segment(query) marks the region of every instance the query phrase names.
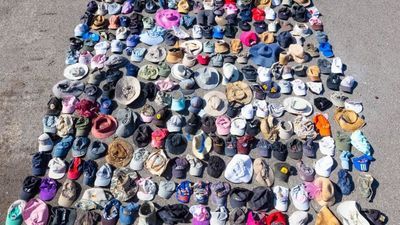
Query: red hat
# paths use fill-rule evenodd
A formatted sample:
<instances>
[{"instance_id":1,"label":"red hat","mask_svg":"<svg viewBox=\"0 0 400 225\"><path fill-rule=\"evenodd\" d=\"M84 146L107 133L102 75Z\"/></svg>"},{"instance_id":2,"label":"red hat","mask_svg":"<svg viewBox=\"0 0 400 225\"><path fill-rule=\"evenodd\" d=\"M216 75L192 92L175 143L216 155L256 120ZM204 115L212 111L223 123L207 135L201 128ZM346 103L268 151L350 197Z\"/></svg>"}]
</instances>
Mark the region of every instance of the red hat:
<instances>
[{"instance_id":1,"label":"red hat","mask_svg":"<svg viewBox=\"0 0 400 225\"><path fill-rule=\"evenodd\" d=\"M83 160L80 158L76 157L75 156L69 166L69 168L67 174L67 178L73 180L77 180L80 176L82 172Z\"/></svg>"},{"instance_id":2,"label":"red hat","mask_svg":"<svg viewBox=\"0 0 400 225\"><path fill-rule=\"evenodd\" d=\"M252 10L252 14L253 20L258 21L264 21L265 19L265 11L262 9L257 8L253 8Z\"/></svg>"},{"instance_id":3,"label":"red hat","mask_svg":"<svg viewBox=\"0 0 400 225\"><path fill-rule=\"evenodd\" d=\"M225 4L236 4L236 0L225 0Z\"/></svg>"},{"instance_id":4,"label":"red hat","mask_svg":"<svg viewBox=\"0 0 400 225\"><path fill-rule=\"evenodd\" d=\"M237 141L237 149L239 154L244 154L248 155L251 149L251 146L254 140L254 137L249 135L245 135L243 136L238 138Z\"/></svg>"},{"instance_id":5,"label":"red hat","mask_svg":"<svg viewBox=\"0 0 400 225\"><path fill-rule=\"evenodd\" d=\"M155 130L154 130L151 135L152 139L151 142L151 146L155 148L163 148L165 140L169 133L167 128L159 128Z\"/></svg>"},{"instance_id":6,"label":"red hat","mask_svg":"<svg viewBox=\"0 0 400 225\"><path fill-rule=\"evenodd\" d=\"M99 104L96 102L91 101L87 99L83 99L81 100L75 104L75 111L76 111L78 115L88 118L94 118L97 114L99 110Z\"/></svg>"},{"instance_id":7,"label":"red hat","mask_svg":"<svg viewBox=\"0 0 400 225\"><path fill-rule=\"evenodd\" d=\"M287 225L288 223L285 215L281 212L277 211L277 212L272 213L264 218L264 223L267 225L278 224L283 225Z\"/></svg>"},{"instance_id":8,"label":"red hat","mask_svg":"<svg viewBox=\"0 0 400 225\"><path fill-rule=\"evenodd\" d=\"M210 57L208 55L204 55L201 54L197 55L197 60L199 64L204 65L208 65L210 60Z\"/></svg>"},{"instance_id":9,"label":"red hat","mask_svg":"<svg viewBox=\"0 0 400 225\"><path fill-rule=\"evenodd\" d=\"M101 139L107 138L114 134L118 126L118 122L116 120L113 116L109 115L100 114L100 115L96 117L93 121L93 123L91 131L92 135L96 138Z\"/></svg>"}]
</instances>

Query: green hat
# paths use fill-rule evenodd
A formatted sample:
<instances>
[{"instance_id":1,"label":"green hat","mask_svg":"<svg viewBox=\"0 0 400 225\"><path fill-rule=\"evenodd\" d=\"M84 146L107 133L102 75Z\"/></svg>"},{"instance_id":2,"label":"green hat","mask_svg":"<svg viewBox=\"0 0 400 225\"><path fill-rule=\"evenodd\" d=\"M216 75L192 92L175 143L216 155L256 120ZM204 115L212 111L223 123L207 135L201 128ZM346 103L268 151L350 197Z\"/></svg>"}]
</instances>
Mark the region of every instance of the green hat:
<instances>
[{"instance_id":1,"label":"green hat","mask_svg":"<svg viewBox=\"0 0 400 225\"><path fill-rule=\"evenodd\" d=\"M159 75L162 77L168 77L171 72L171 68L170 67L167 63L163 62L161 63L160 63L158 68L159 70Z\"/></svg>"},{"instance_id":2,"label":"green hat","mask_svg":"<svg viewBox=\"0 0 400 225\"><path fill-rule=\"evenodd\" d=\"M149 65L143 65L145 66L141 67L138 73L139 77L140 77L147 80L154 80L158 78L159 74L159 68L155 65L147 64Z\"/></svg>"},{"instance_id":3,"label":"green hat","mask_svg":"<svg viewBox=\"0 0 400 225\"><path fill-rule=\"evenodd\" d=\"M5 225L21 225L23 222L22 213L23 209L25 206L26 202L23 200L18 200L14 202L13 202L11 206L9 207L6 219Z\"/></svg>"},{"instance_id":4,"label":"green hat","mask_svg":"<svg viewBox=\"0 0 400 225\"><path fill-rule=\"evenodd\" d=\"M76 127L76 136L87 136L89 134L91 127L90 119L85 117L78 117L77 121L76 122L75 129Z\"/></svg>"},{"instance_id":5,"label":"green hat","mask_svg":"<svg viewBox=\"0 0 400 225\"><path fill-rule=\"evenodd\" d=\"M154 26L155 22L153 18L151 17L143 17L142 21L143 23L143 28L146 29L152 29Z\"/></svg>"},{"instance_id":6,"label":"green hat","mask_svg":"<svg viewBox=\"0 0 400 225\"><path fill-rule=\"evenodd\" d=\"M337 131L335 139L336 149L337 149L341 151L351 151L351 140L349 135L345 133L338 131Z\"/></svg>"}]
</instances>

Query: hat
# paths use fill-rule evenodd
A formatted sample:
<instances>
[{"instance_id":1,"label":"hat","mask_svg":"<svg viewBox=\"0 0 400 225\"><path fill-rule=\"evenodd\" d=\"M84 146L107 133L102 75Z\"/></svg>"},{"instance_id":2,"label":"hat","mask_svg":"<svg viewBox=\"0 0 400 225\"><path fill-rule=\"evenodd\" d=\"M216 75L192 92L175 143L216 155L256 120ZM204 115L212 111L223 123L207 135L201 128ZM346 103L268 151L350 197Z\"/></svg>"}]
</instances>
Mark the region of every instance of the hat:
<instances>
[{"instance_id":1,"label":"hat","mask_svg":"<svg viewBox=\"0 0 400 225\"><path fill-rule=\"evenodd\" d=\"M214 178L219 178L221 175L225 168L225 163L223 159L218 156L212 155L211 157L210 155L208 162L207 171L208 175Z\"/></svg>"},{"instance_id":2,"label":"hat","mask_svg":"<svg viewBox=\"0 0 400 225\"><path fill-rule=\"evenodd\" d=\"M120 78L116 84L115 89L115 98L117 102L124 105L128 105L130 104L138 98L141 92L140 82L137 78L130 76L122 76L124 77Z\"/></svg>"},{"instance_id":3,"label":"hat","mask_svg":"<svg viewBox=\"0 0 400 225\"><path fill-rule=\"evenodd\" d=\"M48 165L49 169L49 172L48 176L53 179L61 179L65 174L67 170L67 166L65 162L60 158L54 158L50 160Z\"/></svg>"},{"instance_id":4,"label":"hat","mask_svg":"<svg viewBox=\"0 0 400 225\"><path fill-rule=\"evenodd\" d=\"M265 67L271 67L273 63L275 63L280 50L280 47L276 44L268 44L260 43L256 45L255 45L250 48L250 59L257 65Z\"/></svg>"},{"instance_id":5,"label":"hat","mask_svg":"<svg viewBox=\"0 0 400 225\"><path fill-rule=\"evenodd\" d=\"M106 157L106 160L109 164L114 166L118 168L126 166L131 161L133 152L133 148L131 144L123 139L119 138L118 138L116 139L115 139L110 143Z\"/></svg>"},{"instance_id":6,"label":"hat","mask_svg":"<svg viewBox=\"0 0 400 225\"><path fill-rule=\"evenodd\" d=\"M190 105L188 109L190 113L191 112L196 114L200 112L200 111L203 107L203 100L202 98L197 96L193 96L190 102Z\"/></svg>"},{"instance_id":7,"label":"hat","mask_svg":"<svg viewBox=\"0 0 400 225\"><path fill-rule=\"evenodd\" d=\"M325 177L329 177L331 173L331 170L334 164L334 161L332 157L328 155L319 159L316 163L314 167L315 167L316 174Z\"/></svg>"},{"instance_id":8,"label":"hat","mask_svg":"<svg viewBox=\"0 0 400 225\"><path fill-rule=\"evenodd\" d=\"M244 118L236 117L231 120L231 125L230 132L232 135L239 136L243 136L245 132L246 124L246 120Z\"/></svg>"},{"instance_id":9,"label":"hat","mask_svg":"<svg viewBox=\"0 0 400 225\"><path fill-rule=\"evenodd\" d=\"M216 40L215 47L215 52L218 53L223 54L228 53L230 48L228 43L223 40L218 40L217 42Z\"/></svg>"},{"instance_id":10,"label":"hat","mask_svg":"<svg viewBox=\"0 0 400 225\"><path fill-rule=\"evenodd\" d=\"M169 134L168 129L164 128L158 128L151 133L152 137L151 146L155 148L163 148L165 143L165 139L167 138L168 134Z\"/></svg>"},{"instance_id":11,"label":"hat","mask_svg":"<svg viewBox=\"0 0 400 225\"><path fill-rule=\"evenodd\" d=\"M87 137L76 137L73 143L72 150L72 157L81 157L85 155L87 151L90 141L91 140Z\"/></svg>"},{"instance_id":12,"label":"hat","mask_svg":"<svg viewBox=\"0 0 400 225\"><path fill-rule=\"evenodd\" d=\"M189 211L192 215L192 224L197 225L203 225L210 224L210 214L206 206L202 205L194 205L190 207Z\"/></svg>"},{"instance_id":13,"label":"hat","mask_svg":"<svg viewBox=\"0 0 400 225\"><path fill-rule=\"evenodd\" d=\"M116 130L118 125L116 120L113 116L109 115L99 114L93 121L93 123L91 131L92 135L97 138L102 139L109 137L114 134Z\"/></svg>"},{"instance_id":14,"label":"hat","mask_svg":"<svg viewBox=\"0 0 400 225\"><path fill-rule=\"evenodd\" d=\"M247 183L251 180L253 173L253 167L252 162L250 156L247 155L237 154L231 160L228 164L225 171L224 175L227 180L233 183Z\"/></svg>"},{"instance_id":15,"label":"hat","mask_svg":"<svg viewBox=\"0 0 400 225\"><path fill-rule=\"evenodd\" d=\"M284 31L278 34L277 41L280 47L284 48L288 48L291 44L295 44L296 42L295 38L293 37L289 31Z\"/></svg>"},{"instance_id":16,"label":"hat","mask_svg":"<svg viewBox=\"0 0 400 225\"><path fill-rule=\"evenodd\" d=\"M138 186L136 182L138 182L139 176L137 172L132 170L128 168L119 168L114 171L114 172L113 176L111 180L110 191L113 194L114 198L120 201L128 201L133 198L136 194L138 190Z\"/></svg>"},{"instance_id":17,"label":"hat","mask_svg":"<svg viewBox=\"0 0 400 225\"><path fill-rule=\"evenodd\" d=\"M258 37L256 33L252 31L244 31L246 32L242 32L240 36L240 39L243 44L248 47L251 47L256 45L258 41Z\"/></svg>"},{"instance_id":18,"label":"hat","mask_svg":"<svg viewBox=\"0 0 400 225\"><path fill-rule=\"evenodd\" d=\"M155 182L150 179L152 178L140 178L137 182L138 186L139 184L139 189L137 193L137 198L140 200L145 201L149 201L153 200L157 192L157 186Z\"/></svg>"},{"instance_id":19,"label":"hat","mask_svg":"<svg viewBox=\"0 0 400 225\"><path fill-rule=\"evenodd\" d=\"M211 59L211 65L214 67L222 67L224 62L224 56L221 54L218 53L214 55Z\"/></svg>"},{"instance_id":20,"label":"hat","mask_svg":"<svg viewBox=\"0 0 400 225\"><path fill-rule=\"evenodd\" d=\"M269 112L268 107L268 103L264 100L256 100L254 104L255 105L257 109L256 110L256 116L259 118L264 118L268 116Z\"/></svg>"},{"instance_id":21,"label":"hat","mask_svg":"<svg viewBox=\"0 0 400 225\"><path fill-rule=\"evenodd\" d=\"M295 62L301 64L307 61L306 56L304 49L301 45L297 44L290 44L288 50L288 54L290 54Z\"/></svg>"},{"instance_id":22,"label":"hat","mask_svg":"<svg viewBox=\"0 0 400 225\"><path fill-rule=\"evenodd\" d=\"M244 105L241 109L241 115L244 119L248 120L252 120L254 118L255 110L254 106L251 104L246 104L248 105Z\"/></svg>"},{"instance_id":23,"label":"hat","mask_svg":"<svg viewBox=\"0 0 400 225\"><path fill-rule=\"evenodd\" d=\"M308 116L313 112L313 108L311 104L306 100L302 98L296 97L288 97L283 101L283 105L284 105L286 111L293 114L298 115Z\"/></svg>"},{"instance_id":24,"label":"hat","mask_svg":"<svg viewBox=\"0 0 400 225\"><path fill-rule=\"evenodd\" d=\"M46 225L48 222L50 213L48 207L46 203L39 199L31 199L26 203L24 208L22 212L22 217L24 222L29 225L37 224L38 225Z\"/></svg>"},{"instance_id":25,"label":"hat","mask_svg":"<svg viewBox=\"0 0 400 225\"><path fill-rule=\"evenodd\" d=\"M321 111L324 111L329 108L333 105L331 101L324 97L318 97L314 99L314 103L315 107Z\"/></svg>"},{"instance_id":26,"label":"hat","mask_svg":"<svg viewBox=\"0 0 400 225\"><path fill-rule=\"evenodd\" d=\"M48 134L46 133L42 133L38 138L38 142L39 146L38 148L39 152L48 152L52 150L54 145L52 140Z\"/></svg>"},{"instance_id":27,"label":"hat","mask_svg":"<svg viewBox=\"0 0 400 225\"><path fill-rule=\"evenodd\" d=\"M45 173L49 162L51 157L51 155L45 152L36 152L32 157L32 161L31 159L32 165L32 175L37 176L43 176ZM62 143L63 145L62 141L58 143ZM64 144L64 145L68 145L66 144ZM57 150L56 148L55 150ZM65 157L64 155L63 157Z\"/></svg>"},{"instance_id":28,"label":"hat","mask_svg":"<svg viewBox=\"0 0 400 225\"><path fill-rule=\"evenodd\" d=\"M335 113L334 118L335 120L338 124L343 130L348 132L352 132L363 127L365 124L364 120L356 113L354 112L355 111L338 108Z\"/></svg>"},{"instance_id":29,"label":"hat","mask_svg":"<svg viewBox=\"0 0 400 225\"><path fill-rule=\"evenodd\" d=\"M228 212L226 207L225 206L221 206L216 209L216 210L211 212L211 217L210 224L220 225L224 225L228 219Z\"/></svg>"},{"instance_id":30,"label":"hat","mask_svg":"<svg viewBox=\"0 0 400 225\"><path fill-rule=\"evenodd\" d=\"M353 86L354 88L356 82L354 78L355 77L350 76L346 76L341 82L340 84L340 88L343 92L352 93L353 89Z\"/></svg>"},{"instance_id":31,"label":"hat","mask_svg":"<svg viewBox=\"0 0 400 225\"><path fill-rule=\"evenodd\" d=\"M154 151L149 155L149 156L145 162L145 166L149 172L155 175L157 175L159 176L166 170L169 160L165 153L163 149L159 149Z\"/></svg>"},{"instance_id":32,"label":"hat","mask_svg":"<svg viewBox=\"0 0 400 225\"><path fill-rule=\"evenodd\" d=\"M145 59L150 62L157 63L161 62L162 60L163 62L167 55L166 49L157 45L153 46L150 46L152 47L148 48L147 54L145 55Z\"/></svg>"},{"instance_id":33,"label":"hat","mask_svg":"<svg viewBox=\"0 0 400 225\"><path fill-rule=\"evenodd\" d=\"M167 127L169 132L180 132L183 126L184 122L184 118L182 116L178 115L174 115L168 120L167 125Z\"/></svg>"},{"instance_id":34,"label":"hat","mask_svg":"<svg viewBox=\"0 0 400 225\"><path fill-rule=\"evenodd\" d=\"M201 121L200 117L193 113L187 122L185 128L185 132L192 135L196 134L197 131L201 125Z\"/></svg>"},{"instance_id":35,"label":"hat","mask_svg":"<svg viewBox=\"0 0 400 225\"><path fill-rule=\"evenodd\" d=\"M339 225L341 224L337 218L335 216L329 209L328 207L324 206L319 212L317 215L316 219L316 223L314 224L319 225L327 224L334 225Z\"/></svg>"},{"instance_id":36,"label":"hat","mask_svg":"<svg viewBox=\"0 0 400 225\"><path fill-rule=\"evenodd\" d=\"M230 63L224 63L223 68L223 79L222 84L225 85L229 82L234 82L238 80L240 75L239 72L239 71L235 65Z\"/></svg>"},{"instance_id":37,"label":"hat","mask_svg":"<svg viewBox=\"0 0 400 225\"><path fill-rule=\"evenodd\" d=\"M165 199L169 199L173 194L175 192L175 188L176 186L175 182L171 180L172 181L162 180L159 185L158 190L158 195L163 198Z\"/></svg>"},{"instance_id":38,"label":"hat","mask_svg":"<svg viewBox=\"0 0 400 225\"><path fill-rule=\"evenodd\" d=\"M311 92L318 95L322 93L323 89L323 87L322 82L306 82L307 86Z\"/></svg>"},{"instance_id":39,"label":"hat","mask_svg":"<svg viewBox=\"0 0 400 225\"><path fill-rule=\"evenodd\" d=\"M253 164L255 180L260 184L263 185L270 187L274 184L275 177L272 169L267 163L265 159L261 158L256 158L254 161L254 166Z\"/></svg>"},{"instance_id":40,"label":"hat","mask_svg":"<svg viewBox=\"0 0 400 225\"><path fill-rule=\"evenodd\" d=\"M236 208L245 207L247 203L250 199L252 195L252 192L249 190L244 188L236 187L232 189L229 194L230 200L230 204L232 208Z\"/></svg>"},{"instance_id":41,"label":"hat","mask_svg":"<svg viewBox=\"0 0 400 225\"><path fill-rule=\"evenodd\" d=\"M88 66L82 63L74 63L76 64L68 65L64 70L64 77L71 80L79 80L86 76L88 73Z\"/></svg>"},{"instance_id":42,"label":"hat","mask_svg":"<svg viewBox=\"0 0 400 225\"><path fill-rule=\"evenodd\" d=\"M54 96L58 98L62 98L69 95L72 95L76 97L82 94L83 91L85 86L83 82L79 81L67 80L68 79L60 81L55 85L54 85L52 89Z\"/></svg>"},{"instance_id":43,"label":"hat","mask_svg":"<svg viewBox=\"0 0 400 225\"><path fill-rule=\"evenodd\" d=\"M196 70L196 71L194 75L195 80L198 86L203 89L208 90L217 87L220 81L220 76L218 72L215 68L209 67L203 67Z\"/></svg>"},{"instance_id":44,"label":"hat","mask_svg":"<svg viewBox=\"0 0 400 225\"><path fill-rule=\"evenodd\" d=\"M203 47L202 43L198 40L188 40L190 41L186 41L180 44L180 47L184 49L185 53L196 56L202 52Z\"/></svg>"},{"instance_id":45,"label":"hat","mask_svg":"<svg viewBox=\"0 0 400 225\"><path fill-rule=\"evenodd\" d=\"M184 65L182 64L174 64L171 69L171 73L172 77L180 81L183 80L191 78L191 77L193 73L191 70Z\"/></svg>"},{"instance_id":46,"label":"hat","mask_svg":"<svg viewBox=\"0 0 400 225\"><path fill-rule=\"evenodd\" d=\"M319 190L314 197L314 200L321 206L330 206L334 204L335 202L335 190L334 186L332 182L329 178L321 177L317 177L313 182L306 185L306 189L308 192L315 188L315 189Z\"/></svg>"},{"instance_id":47,"label":"hat","mask_svg":"<svg viewBox=\"0 0 400 225\"><path fill-rule=\"evenodd\" d=\"M95 160L103 156L107 150L107 148L108 148L106 144L97 140L95 140L91 142L88 148L88 150L86 156L87 157L92 160Z\"/></svg>"},{"instance_id":48,"label":"hat","mask_svg":"<svg viewBox=\"0 0 400 225\"><path fill-rule=\"evenodd\" d=\"M138 147L144 147L148 145L151 141L151 137L152 129L146 124L142 124L140 125L139 125L133 134L133 143Z\"/></svg>"},{"instance_id":49,"label":"hat","mask_svg":"<svg viewBox=\"0 0 400 225\"><path fill-rule=\"evenodd\" d=\"M206 113L212 116L219 116L225 113L227 109L227 102L225 94L221 93L223 92L213 91L209 91L211 92L207 92L204 96L204 99L206 103L205 107L204 109Z\"/></svg>"},{"instance_id":50,"label":"hat","mask_svg":"<svg viewBox=\"0 0 400 225\"><path fill-rule=\"evenodd\" d=\"M244 104L249 104L253 98L253 94L251 89L249 85L246 83L242 81L237 81L232 83L228 83L226 87L226 95L229 102L233 102L233 101Z\"/></svg>"},{"instance_id":51,"label":"hat","mask_svg":"<svg viewBox=\"0 0 400 225\"><path fill-rule=\"evenodd\" d=\"M199 159L205 159L210 151L212 146L212 139L202 132L194 136L193 135L192 146L192 151L195 157L196 157Z\"/></svg>"},{"instance_id":52,"label":"hat","mask_svg":"<svg viewBox=\"0 0 400 225\"><path fill-rule=\"evenodd\" d=\"M141 120L145 123L150 123L153 119L155 114L155 110L154 109L151 105L147 104L146 104L141 108L140 113Z\"/></svg>"},{"instance_id":53,"label":"hat","mask_svg":"<svg viewBox=\"0 0 400 225\"><path fill-rule=\"evenodd\" d=\"M291 166L289 164L285 163L284 163L279 162L274 164L274 172L275 177L284 182L288 182L288 179L291 173Z\"/></svg>"},{"instance_id":54,"label":"hat","mask_svg":"<svg viewBox=\"0 0 400 225\"><path fill-rule=\"evenodd\" d=\"M297 160L301 160L303 153L303 144L300 140L296 139L293 139L288 142L287 143L288 154L290 158Z\"/></svg>"},{"instance_id":55,"label":"hat","mask_svg":"<svg viewBox=\"0 0 400 225\"><path fill-rule=\"evenodd\" d=\"M214 42L210 41L205 41L203 44L203 49L204 53L213 53L215 48Z\"/></svg>"},{"instance_id":56,"label":"hat","mask_svg":"<svg viewBox=\"0 0 400 225\"><path fill-rule=\"evenodd\" d=\"M189 164L187 160L185 158L181 157L176 157L173 162L172 167L172 174L175 178L182 179L186 177L186 173L189 166Z\"/></svg>"},{"instance_id":57,"label":"hat","mask_svg":"<svg viewBox=\"0 0 400 225\"><path fill-rule=\"evenodd\" d=\"M217 134L219 135L223 135L224 136L229 134L230 132L231 123L230 118L224 115L220 115L222 116L218 116L215 123L216 123L217 130Z\"/></svg>"},{"instance_id":58,"label":"hat","mask_svg":"<svg viewBox=\"0 0 400 225\"><path fill-rule=\"evenodd\" d=\"M183 153L185 150L187 145L187 141L183 134L177 133L170 133L167 138L165 142L165 150L170 153L173 154L177 155Z\"/></svg>"},{"instance_id":59,"label":"hat","mask_svg":"<svg viewBox=\"0 0 400 225\"><path fill-rule=\"evenodd\" d=\"M57 181L51 178L45 177L46 178L42 178L40 186L39 198L44 201L51 201L55 196L57 192L58 185Z\"/></svg>"},{"instance_id":60,"label":"hat","mask_svg":"<svg viewBox=\"0 0 400 225\"><path fill-rule=\"evenodd\" d=\"M226 203L227 197L231 189L231 188L229 184L230 183L224 182L219 181L215 183L212 183L210 188L211 190L211 201L216 205L225 205Z\"/></svg>"},{"instance_id":61,"label":"hat","mask_svg":"<svg viewBox=\"0 0 400 225\"><path fill-rule=\"evenodd\" d=\"M261 186L253 188L252 192L253 192L252 196L249 202L249 208L254 211L268 211L272 209L273 208L273 204L272 204L274 197L274 195L270 188Z\"/></svg>"},{"instance_id":62,"label":"hat","mask_svg":"<svg viewBox=\"0 0 400 225\"><path fill-rule=\"evenodd\" d=\"M56 97L51 97L48 102L47 105L47 110L46 115L49 115L54 116L59 115L62 109L62 105L61 100Z\"/></svg>"},{"instance_id":63,"label":"hat","mask_svg":"<svg viewBox=\"0 0 400 225\"><path fill-rule=\"evenodd\" d=\"M78 196L77 195L78 191L78 187L76 182L68 179L66 179L62 186L61 193L58 200L58 205L64 207L68 208L71 207L71 206Z\"/></svg>"},{"instance_id":64,"label":"hat","mask_svg":"<svg viewBox=\"0 0 400 225\"><path fill-rule=\"evenodd\" d=\"M204 164L200 159L196 158L189 154L188 155L187 153L186 158L190 165L189 174L196 177L201 177L203 173L204 165Z\"/></svg>"}]
</instances>

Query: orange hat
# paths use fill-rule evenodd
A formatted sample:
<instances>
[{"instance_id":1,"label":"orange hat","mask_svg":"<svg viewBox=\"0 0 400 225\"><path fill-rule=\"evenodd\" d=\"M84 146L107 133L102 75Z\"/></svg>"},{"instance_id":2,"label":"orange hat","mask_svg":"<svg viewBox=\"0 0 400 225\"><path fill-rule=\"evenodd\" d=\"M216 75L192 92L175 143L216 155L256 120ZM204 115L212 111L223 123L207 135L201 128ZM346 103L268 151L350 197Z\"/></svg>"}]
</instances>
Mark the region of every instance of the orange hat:
<instances>
[{"instance_id":1,"label":"orange hat","mask_svg":"<svg viewBox=\"0 0 400 225\"><path fill-rule=\"evenodd\" d=\"M112 15L109 19L109 23L108 28L111 29L117 29L119 26L119 16L117 15Z\"/></svg>"},{"instance_id":2,"label":"orange hat","mask_svg":"<svg viewBox=\"0 0 400 225\"><path fill-rule=\"evenodd\" d=\"M331 136L331 127L328 119L323 115L319 113L313 118L314 125L315 123L316 130L322 137L329 136Z\"/></svg>"},{"instance_id":3,"label":"orange hat","mask_svg":"<svg viewBox=\"0 0 400 225\"><path fill-rule=\"evenodd\" d=\"M315 225L340 225L340 223L336 217L334 215L329 209L328 207L324 206L317 215L316 221Z\"/></svg>"},{"instance_id":4,"label":"orange hat","mask_svg":"<svg viewBox=\"0 0 400 225\"><path fill-rule=\"evenodd\" d=\"M243 48L243 46L240 40L241 39L232 39L230 43L231 51L232 53L236 54L240 53L240 52Z\"/></svg>"},{"instance_id":5,"label":"orange hat","mask_svg":"<svg viewBox=\"0 0 400 225\"><path fill-rule=\"evenodd\" d=\"M321 81L320 76L320 71L319 67L314 65L315 66L309 66L307 70L307 74L308 78L312 81Z\"/></svg>"},{"instance_id":6,"label":"orange hat","mask_svg":"<svg viewBox=\"0 0 400 225\"><path fill-rule=\"evenodd\" d=\"M266 44L270 44L274 42L275 38L273 33L272 32L268 32L266 31L259 35L260 41Z\"/></svg>"}]
</instances>

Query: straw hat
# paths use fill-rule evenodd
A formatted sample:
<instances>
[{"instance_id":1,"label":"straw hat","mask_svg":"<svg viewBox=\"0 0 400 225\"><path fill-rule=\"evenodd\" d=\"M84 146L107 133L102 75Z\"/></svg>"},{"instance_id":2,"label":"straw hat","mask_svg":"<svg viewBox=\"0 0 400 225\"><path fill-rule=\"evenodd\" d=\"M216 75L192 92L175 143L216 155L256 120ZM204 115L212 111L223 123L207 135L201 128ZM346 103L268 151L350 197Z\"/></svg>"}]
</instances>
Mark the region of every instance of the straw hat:
<instances>
[{"instance_id":1,"label":"straw hat","mask_svg":"<svg viewBox=\"0 0 400 225\"><path fill-rule=\"evenodd\" d=\"M211 92L207 92L204 96L204 99L206 103L206 105L204 109L207 114L216 117L222 115L227 111L228 103L225 94L221 92L217 91L209 91Z\"/></svg>"},{"instance_id":2,"label":"straw hat","mask_svg":"<svg viewBox=\"0 0 400 225\"><path fill-rule=\"evenodd\" d=\"M115 100L119 103L124 105L128 105L138 98L139 97L141 92L141 88L139 80L137 78L130 76L122 76L124 77L120 78L116 85L115 90Z\"/></svg>"},{"instance_id":3,"label":"straw hat","mask_svg":"<svg viewBox=\"0 0 400 225\"><path fill-rule=\"evenodd\" d=\"M244 104L249 104L252 100L253 96L253 92L248 84L242 81L236 81L238 82L228 83L226 87L226 95L229 102L233 102L233 101Z\"/></svg>"}]
</instances>

